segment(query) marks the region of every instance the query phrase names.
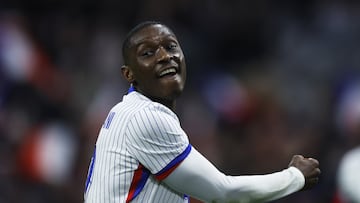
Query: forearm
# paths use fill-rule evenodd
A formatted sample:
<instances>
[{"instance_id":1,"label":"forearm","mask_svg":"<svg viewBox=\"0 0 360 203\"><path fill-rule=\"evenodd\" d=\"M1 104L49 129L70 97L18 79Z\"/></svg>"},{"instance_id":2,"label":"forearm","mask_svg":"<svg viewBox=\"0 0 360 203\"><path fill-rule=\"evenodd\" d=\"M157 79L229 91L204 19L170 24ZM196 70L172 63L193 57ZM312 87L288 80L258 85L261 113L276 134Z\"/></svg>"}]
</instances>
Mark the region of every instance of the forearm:
<instances>
[{"instance_id":1,"label":"forearm","mask_svg":"<svg viewBox=\"0 0 360 203\"><path fill-rule=\"evenodd\" d=\"M245 202L268 201L280 198L297 191L301 189L304 185L305 180L301 172L297 169L293 167L279 172L266 175L242 176L227 176L222 173L197 151L193 148L188 157L163 181L174 189L204 201L209 202Z\"/></svg>"},{"instance_id":2,"label":"forearm","mask_svg":"<svg viewBox=\"0 0 360 203\"><path fill-rule=\"evenodd\" d=\"M285 196L295 192L301 189L304 185L304 178L302 174L299 170L294 167L291 167L280 172L265 175L243 176L239 176L235 177L227 176L228 181L224 184L230 185L227 188L227 200L233 199L235 200L239 199L244 200L238 202L259 201L268 201L278 199Z\"/></svg>"}]
</instances>

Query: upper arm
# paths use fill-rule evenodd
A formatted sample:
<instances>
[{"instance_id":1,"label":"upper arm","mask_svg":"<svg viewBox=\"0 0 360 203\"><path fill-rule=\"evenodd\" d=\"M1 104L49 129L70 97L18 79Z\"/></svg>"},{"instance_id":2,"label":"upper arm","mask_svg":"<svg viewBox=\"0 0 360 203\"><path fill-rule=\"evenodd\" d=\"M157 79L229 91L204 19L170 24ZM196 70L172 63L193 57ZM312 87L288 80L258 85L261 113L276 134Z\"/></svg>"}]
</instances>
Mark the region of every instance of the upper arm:
<instances>
[{"instance_id":1,"label":"upper arm","mask_svg":"<svg viewBox=\"0 0 360 203\"><path fill-rule=\"evenodd\" d=\"M147 108L139 111L131 118L126 131L127 141L127 148L132 155L153 174L156 174L162 171L179 156L186 151L189 144L187 136L181 127L177 119L172 115L155 108Z\"/></svg>"},{"instance_id":2,"label":"upper arm","mask_svg":"<svg viewBox=\"0 0 360 203\"><path fill-rule=\"evenodd\" d=\"M224 174L217 169L213 164L200 154L195 148L191 148L191 151L184 161L163 181L172 188L178 191L191 196L207 202L216 202L216 200L224 200L226 195L227 189L228 184L226 184L227 178Z\"/></svg>"}]
</instances>

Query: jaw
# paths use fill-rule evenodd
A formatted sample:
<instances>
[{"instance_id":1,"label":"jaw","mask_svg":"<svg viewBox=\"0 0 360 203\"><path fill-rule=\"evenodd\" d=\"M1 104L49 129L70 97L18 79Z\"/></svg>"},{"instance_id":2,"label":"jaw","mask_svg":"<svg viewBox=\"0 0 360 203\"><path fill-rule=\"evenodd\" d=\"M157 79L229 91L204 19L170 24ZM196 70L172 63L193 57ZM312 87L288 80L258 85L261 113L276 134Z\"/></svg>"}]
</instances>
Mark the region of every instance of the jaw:
<instances>
[{"instance_id":1,"label":"jaw","mask_svg":"<svg viewBox=\"0 0 360 203\"><path fill-rule=\"evenodd\" d=\"M175 75L159 78L159 92L162 98L173 99L174 99L178 98L181 94L183 90L184 86L184 81L180 74L175 74Z\"/></svg>"},{"instance_id":2,"label":"jaw","mask_svg":"<svg viewBox=\"0 0 360 203\"><path fill-rule=\"evenodd\" d=\"M154 100L160 101L161 100L171 101L177 99L181 94L184 88L185 80L184 82L183 76L179 74L174 74L176 75L167 76L159 78L158 77L153 79L154 80L149 81L145 84L139 84L136 86L137 90L146 96Z\"/></svg>"},{"instance_id":3,"label":"jaw","mask_svg":"<svg viewBox=\"0 0 360 203\"><path fill-rule=\"evenodd\" d=\"M183 91L185 85L186 77L186 67L184 63L178 63L180 64L177 68L176 74L168 74L161 77L159 76L159 72L149 72L140 74L136 74L137 77L135 77L137 82L136 89L143 94L153 100L162 101L174 101L180 96ZM149 74L154 76L149 78ZM164 102L159 102L162 103Z\"/></svg>"}]
</instances>

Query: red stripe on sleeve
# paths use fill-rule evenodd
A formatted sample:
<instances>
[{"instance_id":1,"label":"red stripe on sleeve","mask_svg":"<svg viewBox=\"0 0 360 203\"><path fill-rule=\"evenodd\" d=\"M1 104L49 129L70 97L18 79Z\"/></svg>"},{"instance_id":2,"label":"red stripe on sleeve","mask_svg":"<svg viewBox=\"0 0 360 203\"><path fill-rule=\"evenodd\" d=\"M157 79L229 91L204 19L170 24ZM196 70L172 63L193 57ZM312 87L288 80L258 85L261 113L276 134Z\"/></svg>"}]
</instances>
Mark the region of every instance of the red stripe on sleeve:
<instances>
[{"instance_id":1,"label":"red stripe on sleeve","mask_svg":"<svg viewBox=\"0 0 360 203\"><path fill-rule=\"evenodd\" d=\"M179 166L182 161L178 163L169 169L165 172L160 175L158 175L157 174L156 179L160 181L165 179L168 175L170 175L172 171L173 171Z\"/></svg>"},{"instance_id":2,"label":"red stripe on sleeve","mask_svg":"<svg viewBox=\"0 0 360 203\"><path fill-rule=\"evenodd\" d=\"M140 182L142 178L144 166L143 167L140 163L138 167L135 171L134 174L133 179L130 186L129 191L127 198L126 203L130 202L135 196L136 195L135 193Z\"/></svg>"}]
</instances>

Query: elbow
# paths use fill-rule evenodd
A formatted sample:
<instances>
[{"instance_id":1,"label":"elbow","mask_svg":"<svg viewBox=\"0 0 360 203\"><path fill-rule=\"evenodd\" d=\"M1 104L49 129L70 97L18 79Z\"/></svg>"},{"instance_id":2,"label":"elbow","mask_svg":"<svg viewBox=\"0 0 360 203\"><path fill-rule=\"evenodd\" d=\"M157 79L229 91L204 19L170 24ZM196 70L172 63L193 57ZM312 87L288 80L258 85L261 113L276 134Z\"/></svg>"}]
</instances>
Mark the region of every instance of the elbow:
<instances>
[{"instance_id":1,"label":"elbow","mask_svg":"<svg viewBox=\"0 0 360 203\"><path fill-rule=\"evenodd\" d=\"M204 200L205 202L218 203L229 203L227 202L236 203L248 203L253 202L254 198L250 191L246 192L246 188L239 187L235 187L236 184L233 183L233 178L228 176L224 175L221 180L215 186L215 190L210 193L212 193L209 197L208 199Z\"/></svg>"},{"instance_id":2,"label":"elbow","mask_svg":"<svg viewBox=\"0 0 360 203\"><path fill-rule=\"evenodd\" d=\"M224 175L220 182L216 185L216 193L213 193L212 199L211 199L205 202L218 203L229 203L227 202L236 203L243 203L258 202L258 201L262 202L261 200L263 199L263 195L257 192L253 188L248 185L244 184L239 184L237 180L233 177Z\"/></svg>"}]
</instances>

